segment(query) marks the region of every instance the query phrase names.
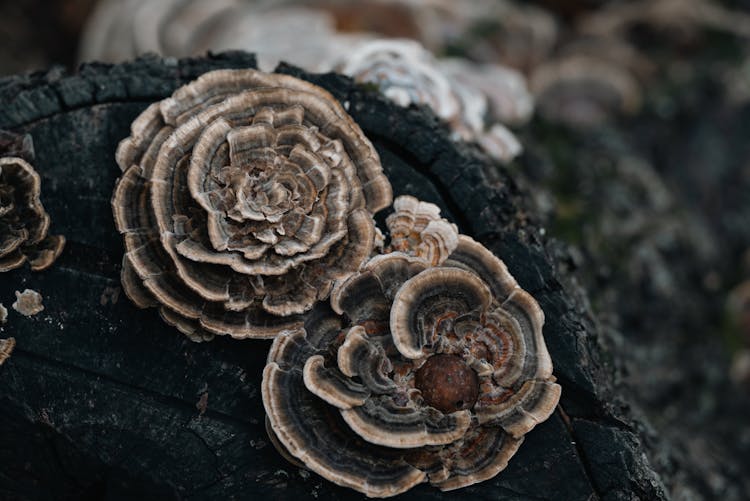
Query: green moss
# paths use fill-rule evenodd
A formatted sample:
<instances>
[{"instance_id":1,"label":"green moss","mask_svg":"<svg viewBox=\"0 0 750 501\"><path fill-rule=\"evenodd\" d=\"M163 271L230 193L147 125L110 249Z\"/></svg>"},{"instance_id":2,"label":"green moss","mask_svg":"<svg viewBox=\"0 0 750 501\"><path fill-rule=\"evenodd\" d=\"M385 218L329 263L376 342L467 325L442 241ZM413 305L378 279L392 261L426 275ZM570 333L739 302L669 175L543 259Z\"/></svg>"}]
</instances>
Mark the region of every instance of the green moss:
<instances>
[{"instance_id":1,"label":"green moss","mask_svg":"<svg viewBox=\"0 0 750 501\"><path fill-rule=\"evenodd\" d=\"M358 82L356 85L364 91L374 93L381 93L381 86L374 82Z\"/></svg>"},{"instance_id":2,"label":"green moss","mask_svg":"<svg viewBox=\"0 0 750 501\"><path fill-rule=\"evenodd\" d=\"M723 315L716 338L721 339L731 356L735 354L745 347L746 337L741 328L740 320L733 312L726 308Z\"/></svg>"}]
</instances>

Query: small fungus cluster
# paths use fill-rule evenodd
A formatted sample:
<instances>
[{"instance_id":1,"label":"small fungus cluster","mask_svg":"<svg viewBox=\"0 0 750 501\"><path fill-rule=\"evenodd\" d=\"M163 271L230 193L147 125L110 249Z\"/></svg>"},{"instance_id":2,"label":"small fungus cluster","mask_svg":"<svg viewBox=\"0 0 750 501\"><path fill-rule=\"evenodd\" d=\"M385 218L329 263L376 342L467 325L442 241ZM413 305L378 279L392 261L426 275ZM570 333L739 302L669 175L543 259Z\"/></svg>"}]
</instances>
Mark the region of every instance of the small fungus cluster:
<instances>
[{"instance_id":1,"label":"small fungus cluster","mask_svg":"<svg viewBox=\"0 0 750 501\"><path fill-rule=\"evenodd\" d=\"M125 240L122 280L125 292L138 306L157 306L165 320L196 341L221 333L237 337L275 337L263 375L262 391L269 435L281 454L334 482L379 497L394 495L424 481L448 491L491 478L505 467L530 429L554 412L560 393L541 331L545 316L534 299L520 288L500 259L441 217L439 207L410 196L398 196L386 221L388 242L374 224L373 213L392 204L391 188L372 145L335 99L321 88L293 77L250 70L223 70L209 73L148 108L132 125L130 137L121 142L116 158L123 171L112 200L115 221Z\"/></svg>"},{"instance_id":2,"label":"small fungus cluster","mask_svg":"<svg viewBox=\"0 0 750 501\"><path fill-rule=\"evenodd\" d=\"M50 226L50 219L41 202L41 179L31 164L34 158L32 137L0 131L0 272L6 272L20 267L27 261L33 271L41 271L52 265L62 251L65 243L64 237L59 235L53 236L47 234Z\"/></svg>"},{"instance_id":3,"label":"small fungus cluster","mask_svg":"<svg viewBox=\"0 0 750 501\"><path fill-rule=\"evenodd\" d=\"M534 106L523 77L513 70L495 65L476 65L463 61L451 60L439 61L417 41L396 39L392 40L381 39L361 43L340 57L338 62L334 65L336 70L353 77L357 82L375 84L388 97L401 106L418 105L428 105L437 116L448 123L455 139L477 142L487 154L501 161L508 162L522 152L522 147L515 135L500 122L523 123L530 118Z\"/></svg>"}]
</instances>

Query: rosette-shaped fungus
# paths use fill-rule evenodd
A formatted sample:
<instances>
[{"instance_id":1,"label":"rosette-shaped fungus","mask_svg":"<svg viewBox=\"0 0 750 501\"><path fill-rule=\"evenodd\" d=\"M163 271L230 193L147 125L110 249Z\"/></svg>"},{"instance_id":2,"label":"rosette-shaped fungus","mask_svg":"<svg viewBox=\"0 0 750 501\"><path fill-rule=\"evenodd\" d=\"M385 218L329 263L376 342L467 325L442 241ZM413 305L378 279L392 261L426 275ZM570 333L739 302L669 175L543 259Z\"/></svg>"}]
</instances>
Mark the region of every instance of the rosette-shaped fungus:
<instances>
[{"instance_id":1,"label":"rosette-shaped fungus","mask_svg":"<svg viewBox=\"0 0 750 501\"><path fill-rule=\"evenodd\" d=\"M332 95L315 85L289 76L249 70L222 70L208 73L176 91L171 97L152 105L132 124L132 134L118 147L117 160L124 173L115 190L112 203L117 228L123 233L126 247L122 276L125 293L140 307L159 306L163 318L196 341L219 333L239 337L270 337L301 324L301 314L329 295L334 281L357 271L373 250L375 231L372 214L391 203L391 186L384 175L375 149Z\"/></svg>"},{"instance_id":2,"label":"rosette-shaped fungus","mask_svg":"<svg viewBox=\"0 0 750 501\"><path fill-rule=\"evenodd\" d=\"M0 157L0 273L20 267L28 261L32 271L40 271L50 267L63 250L65 240L63 236L47 236L51 220L41 202L41 181L39 175L27 160L33 160L33 147L30 136L21 136L3 131L0 135L0 149L11 156Z\"/></svg>"},{"instance_id":3,"label":"rosette-shaped fungus","mask_svg":"<svg viewBox=\"0 0 750 501\"><path fill-rule=\"evenodd\" d=\"M473 239L460 235L453 252L438 267L399 251L373 257L359 272L339 284L331 297L332 311L320 305L307 316L303 328L285 333L274 341L263 377L262 393L273 441L285 456L291 456L329 480L375 497L392 496L426 481L446 491L490 479L504 469L529 430L549 417L559 400L560 388L552 375L552 364L542 336L543 313L534 299L519 287L500 260Z\"/></svg>"}]
</instances>

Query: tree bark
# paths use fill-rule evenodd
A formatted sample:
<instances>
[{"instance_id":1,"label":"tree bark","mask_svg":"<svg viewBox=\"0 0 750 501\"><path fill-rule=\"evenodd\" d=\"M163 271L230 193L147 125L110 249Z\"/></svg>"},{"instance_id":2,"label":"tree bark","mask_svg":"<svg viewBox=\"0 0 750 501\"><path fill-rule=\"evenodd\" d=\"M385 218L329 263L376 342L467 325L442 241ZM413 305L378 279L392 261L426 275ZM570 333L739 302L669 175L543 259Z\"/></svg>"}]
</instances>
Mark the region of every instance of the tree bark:
<instances>
[{"instance_id":1,"label":"tree bark","mask_svg":"<svg viewBox=\"0 0 750 501\"><path fill-rule=\"evenodd\" d=\"M255 66L252 55L235 52L185 60L146 58L120 65L89 65L69 77L58 70L0 80L0 128L33 135L36 152L35 166L42 178L42 200L52 219L51 233L66 235L67 247L52 269L36 274L25 268L0 275L0 301L9 307L16 290L33 289L43 294L45 310L31 319L11 311L0 337L15 336L17 347L0 369L0 497L5 499L124 498L236 499L314 497L325 499L359 499L360 495L291 465L278 455L266 436L260 392L261 374L270 342L219 338L209 343L195 344L161 321L155 309L138 310L120 293L119 274L123 248L112 219L109 202L119 171L113 159L116 145L129 134L130 123L147 105L208 70ZM531 432L507 469L490 481L447 494L424 484L407 494L412 499L666 499L666 495L646 456L635 423L614 395L584 295L563 286L566 255L555 242L547 240L507 170L492 163L470 145L454 143L428 109L396 107L371 89L356 86L348 78L331 74L314 76L283 64L277 71L305 78L329 90L342 102L375 145L397 195L407 193L440 205L445 215L503 259L520 284L538 300L546 315L544 333L563 392L556 414Z\"/></svg>"}]
</instances>

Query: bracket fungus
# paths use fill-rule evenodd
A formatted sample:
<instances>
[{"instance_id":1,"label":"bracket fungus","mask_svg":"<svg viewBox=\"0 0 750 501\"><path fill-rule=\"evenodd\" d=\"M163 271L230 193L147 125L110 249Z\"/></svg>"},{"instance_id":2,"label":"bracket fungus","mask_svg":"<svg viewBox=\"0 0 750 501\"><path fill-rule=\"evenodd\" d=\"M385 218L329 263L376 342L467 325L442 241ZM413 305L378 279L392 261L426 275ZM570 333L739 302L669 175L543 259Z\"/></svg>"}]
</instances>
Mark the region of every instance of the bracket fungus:
<instances>
[{"instance_id":1,"label":"bracket fungus","mask_svg":"<svg viewBox=\"0 0 750 501\"><path fill-rule=\"evenodd\" d=\"M0 219L0 272L6 272L17 268L28 262L33 271L41 271L51 266L63 250L65 240L63 236L48 236L50 219L41 202L41 180L39 175L30 163L34 157L32 140L30 136L0 131Z\"/></svg>"},{"instance_id":2,"label":"bracket fungus","mask_svg":"<svg viewBox=\"0 0 750 501\"><path fill-rule=\"evenodd\" d=\"M127 296L140 307L158 306L164 319L194 340L210 339L214 334L227 334L237 338L271 338L283 330L301 326L301 314L328 296L335 280L343 279L360 268L373 251L376 230L372 214L390 204L393 194L374 147L339 103L326 90L294 77L251 70L219 70L208 73L176 91L171 97L151 105L133 123L130 137L122 141L115 156L123 172L111 200L116 224L125 241L122 281Z\"/></svg>"},{"instance_id":3,"label":"bracket fungus","mask_svg":"<svg viewBox=\"0 0 750 501\"><path fill-rule=\"evenodd\" d=\"M377 84L383 94L401 106L405 107L414 104L424 104L430 107L438 117L448 122L458 119L461 113L460 100L451 87L450 82L438 67L433 55L417 42L405 39L377 39L360 44L353 50L347 52L335 66L337 71L352 76L357 82Z\"/></svg>"},{"instance_id":4,"label":"bracket fungus","mask_svg":"<svg viewBox=\"0 0 750 501\"><path fill-rule=\"evenodd\" d=\"M16 342L15 338L11 337L4 339L0 339L0 365L2 365L11 355L14 348L15 348Z\"/></svg>"},{"instance_id":5,"label":"bracket fungus","mask_svg":"<svg viewBox=\"0 0 750 501\"><path fill-rule=\"evenodd\" d=\"M475 141L491 156L503 162L510 161L522 151L521 144L511 131L504 127L492 113L496 109L506 113L506 117L515 114L528 117L533 106L522 75L510 70L490 71L491 65L482 66L466 64L462 69L477 73L476 78L459 78L452 65L439 62L432 54L416 41L401 39L377 39L361 43L352 50L347 51L334 66L336 70L353 77L357 82L376 84L386 96L401 106L428 105L438 117L448 123L456 140ZM502 100L514 100L513 104L504 103L503 107L498 106ZM491 96L486 93L487 89L494 89Z\"/></svg>"},{"instance_id":6,"label":"bracket fungus","mask_svg":"<svg viewBox=\"0 0 750 501\"><path fill-rule=\"evenodd\" d=\"M331 297L331 309L320 304L307 315L303 326L275 338L263 376L262 392L272 441L286 458L290 456L331 481L377 498L399 494L424 481L448 491L489 479L505 468L523 441L524 434L551 415L559 401L560 387L552 374L552 365L542 334L544 314L534 299L519 287L501 260L470 237L456 234L451 250L431 263L414 254L423 242L420 236L391 246L392 252L373 257L360 271L339 283ZM398 216L388 221L392 234L408 220L406 207L420 207L409 198L396 201ZM421 213L429 212L429 204L423 204Z\"/></svg>"},{"instance_id":7,"label":"bracket fungus","mask_svg":"<svg viewBox=\"0 0 750 501\"><path fill-rule=\"evenodd\" d=\"M394 212L386 218L386 224L388 228L390 237L389 245L385 249L385 253L400 252L425 260L432 265L437 265L443 262L456 248L458 244L458 231L457 226L440 217L440 209L434 204L421 201L412 196L402 195L395 199L393 205Z\"/></svg>"}]
</instances>

